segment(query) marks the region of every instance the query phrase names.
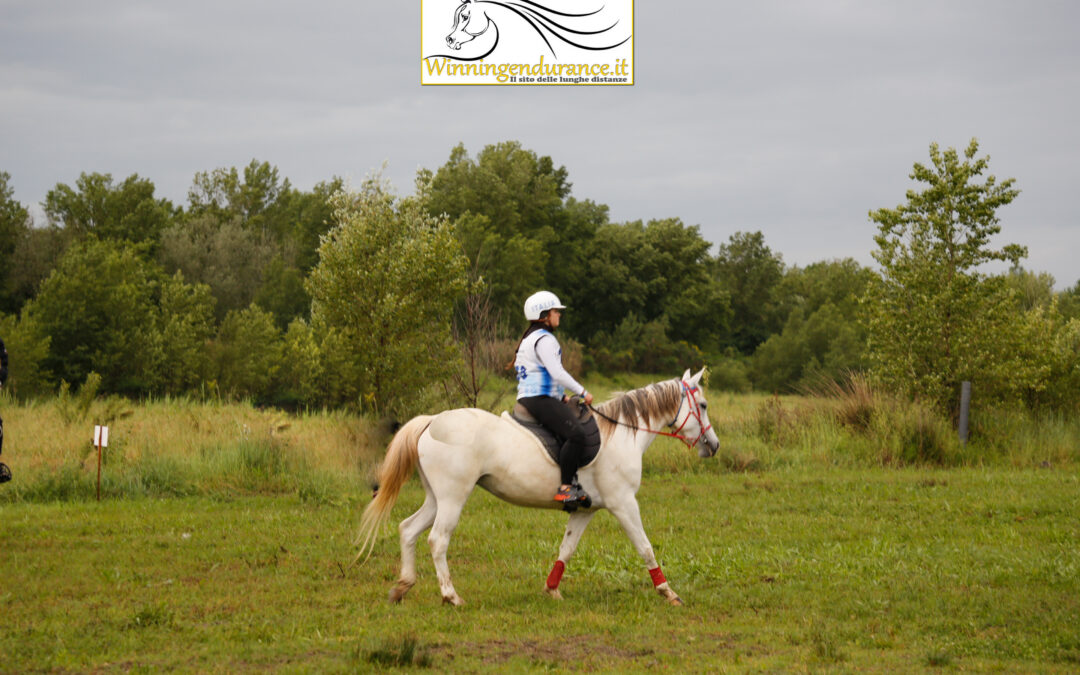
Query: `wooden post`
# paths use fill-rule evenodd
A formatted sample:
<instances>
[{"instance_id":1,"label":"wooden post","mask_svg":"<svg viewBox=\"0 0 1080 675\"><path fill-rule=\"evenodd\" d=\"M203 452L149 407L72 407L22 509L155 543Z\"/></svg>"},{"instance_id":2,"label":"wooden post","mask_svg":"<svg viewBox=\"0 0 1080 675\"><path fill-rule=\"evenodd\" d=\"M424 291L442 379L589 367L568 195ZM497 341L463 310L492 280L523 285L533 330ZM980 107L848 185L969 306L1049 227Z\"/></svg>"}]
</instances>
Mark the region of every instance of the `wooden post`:
<instances>
[{"instance_id":1,"label":"wooden post","mask_svg":"<svg viewBox=\"0 0 1080 675\"><path fill-rule=\"evenodd\" d=\"M962 446L966 446L968 438L969 416L969 412L971 396L971 381L963 381L961 387L961 395L959 425L959 438Z\"/></svg>"},{"instance_id":2,"label":"wooden post","mask_svg":"<svg viewBox=\"0 0 1080 675\"><path fill-rule=\"evenodd\" d=\"M97 449L98 460L97 473L97 502L101 500L100 492L101 478L102 452L102 447L107 447L108 441L108 426L95 425L94 436L94 443Z\"/></svg>"}]
</instances>

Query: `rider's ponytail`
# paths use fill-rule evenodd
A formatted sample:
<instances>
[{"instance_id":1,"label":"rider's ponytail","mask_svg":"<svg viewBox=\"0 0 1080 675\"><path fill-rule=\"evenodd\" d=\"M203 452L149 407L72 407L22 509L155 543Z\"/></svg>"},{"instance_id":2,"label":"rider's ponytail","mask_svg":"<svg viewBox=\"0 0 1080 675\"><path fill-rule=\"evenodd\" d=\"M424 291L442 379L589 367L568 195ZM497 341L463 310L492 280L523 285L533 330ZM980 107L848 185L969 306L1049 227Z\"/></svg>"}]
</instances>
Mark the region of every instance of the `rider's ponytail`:
<instances>
[{"instance_id":1,"label":"rider's ponytail","mask_svg":"<svg viewBox=\"0 0 1080 675\"><path fill-rule=\"evenodd\" d=\"M531 321L529 326L525 330L514 349L512 355L511 361L506 366L506 370L511 371L515 370L516 355L523 341L531 334L537 330L548 328L545 322L547 312L545 310L543 319Z\"/></svg>"}]
</instances>

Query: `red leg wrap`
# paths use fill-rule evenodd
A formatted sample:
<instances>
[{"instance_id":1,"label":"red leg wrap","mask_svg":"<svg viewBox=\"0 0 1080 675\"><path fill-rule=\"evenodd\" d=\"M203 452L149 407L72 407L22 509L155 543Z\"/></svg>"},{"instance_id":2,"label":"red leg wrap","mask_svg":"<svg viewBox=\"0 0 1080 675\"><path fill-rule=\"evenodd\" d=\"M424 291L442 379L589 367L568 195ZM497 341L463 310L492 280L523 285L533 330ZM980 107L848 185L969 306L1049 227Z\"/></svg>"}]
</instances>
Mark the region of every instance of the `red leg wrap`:
<instances>
[{"instance_id":1,"label":"red leg wrap","mask_svg":"<svg viewBox=\"0 0 1080 675\"><path fill-rule=\"evenodd\" d=\"M547 579L547 587L552 590L557 589L565 570L565 563L558 559L555 563L553 568Z\"/></svg>"},{"instance_id":2,"label":"red leg wrap","mask_svg":"<svg viewBox=\"0 0 1080 675\"><path fill-rule=\"evenodd\" d=\"M660 566L649 570L651 576L655 587L667 582L662 572Z\"/></svg>"}]
</instances>

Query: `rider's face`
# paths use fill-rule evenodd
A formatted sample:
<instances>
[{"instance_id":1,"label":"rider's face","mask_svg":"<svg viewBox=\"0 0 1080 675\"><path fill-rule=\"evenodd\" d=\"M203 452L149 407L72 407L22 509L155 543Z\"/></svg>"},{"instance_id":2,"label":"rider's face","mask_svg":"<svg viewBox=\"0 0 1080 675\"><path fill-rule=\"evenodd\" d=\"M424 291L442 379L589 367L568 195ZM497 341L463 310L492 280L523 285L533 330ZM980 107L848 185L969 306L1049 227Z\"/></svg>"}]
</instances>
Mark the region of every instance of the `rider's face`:
<instances>
[{"instance_id":1,"label":"rider's face","mask_svg":"<svg viewBox=\"0 0 1080 675\"><path fill-rule=\"evenodd\" d=\"M559 326L562 311L558 309L550 309L547 315L547 325L552 328L555 328Z\"/></svg>"}]
</instances>

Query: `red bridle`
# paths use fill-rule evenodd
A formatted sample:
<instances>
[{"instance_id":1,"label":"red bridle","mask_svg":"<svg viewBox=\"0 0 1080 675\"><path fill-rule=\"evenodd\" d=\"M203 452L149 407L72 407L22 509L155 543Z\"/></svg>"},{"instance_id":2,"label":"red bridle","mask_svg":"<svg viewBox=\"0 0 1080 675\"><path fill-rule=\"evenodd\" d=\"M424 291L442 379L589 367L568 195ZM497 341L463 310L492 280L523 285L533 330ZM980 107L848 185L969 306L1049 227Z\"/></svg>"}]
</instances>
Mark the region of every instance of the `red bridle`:
<instances>
[{"instance_id":1,"label":"red bridle","mask_svg":"<svg viewBox=\"0 0 1080 675\"><path fill-rule=\"evenodd\" d=\"M690 449L694 448L711 428L711 423L707 426L702 424L700 407L696 399L696 394L699 390L698 386L690 387L685 381L679 380L689 406L689 413L680 426L672 433L660 431L651 431L654 433L679 439ZM691 441L685 436L680 433L692 416L698 422L699 430L698 436ZM680 404L674 419L668 426L673 427L678 420L681 410L683 399L680 399Z\"/></svg>"}]
</instances>

